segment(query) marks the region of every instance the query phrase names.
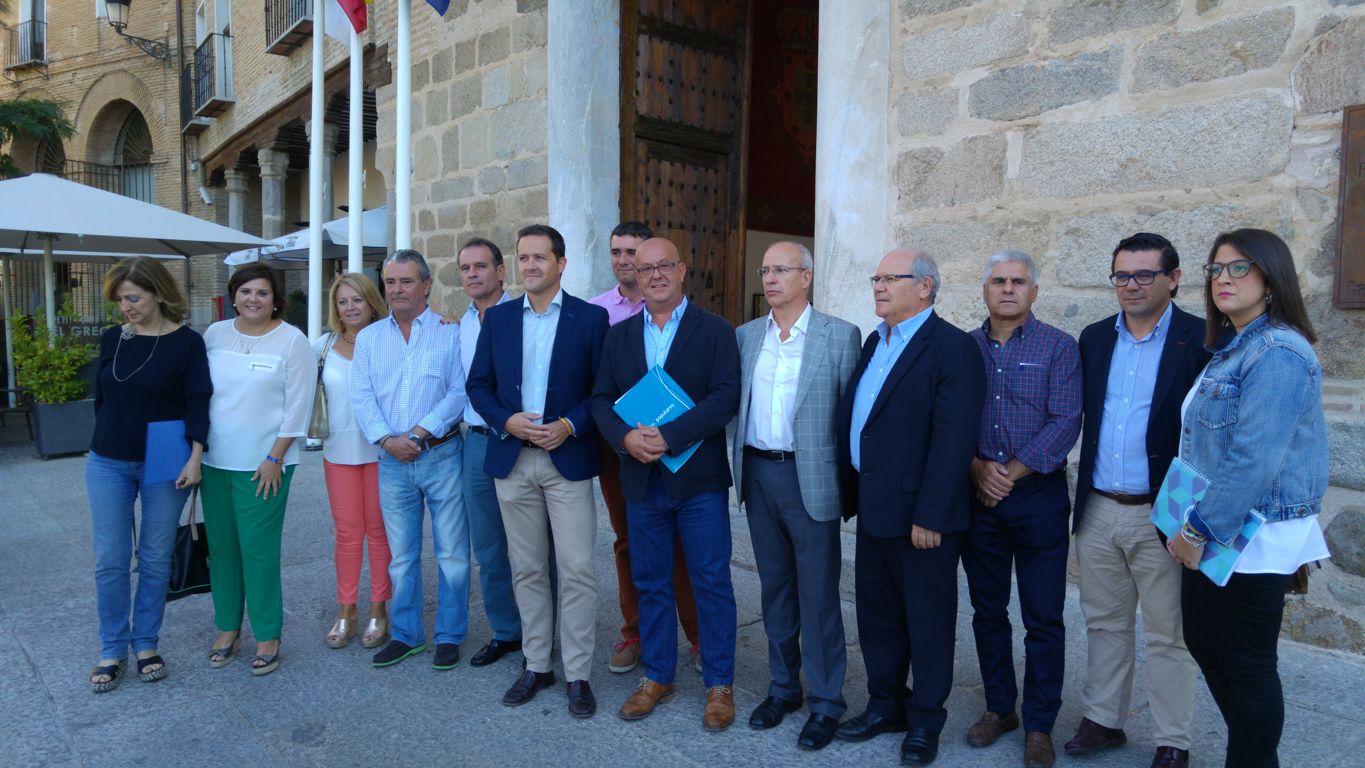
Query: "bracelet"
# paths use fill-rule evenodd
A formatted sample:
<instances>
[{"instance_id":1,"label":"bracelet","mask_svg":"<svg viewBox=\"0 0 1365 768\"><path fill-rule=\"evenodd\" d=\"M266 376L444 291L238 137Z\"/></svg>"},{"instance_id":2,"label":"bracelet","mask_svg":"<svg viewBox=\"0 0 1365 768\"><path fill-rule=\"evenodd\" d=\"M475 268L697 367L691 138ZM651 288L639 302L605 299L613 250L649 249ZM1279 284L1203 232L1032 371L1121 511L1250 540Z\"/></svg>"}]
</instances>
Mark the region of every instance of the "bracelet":
<instances>
[{"instance_id":1,"label":"bracelet","mask_svg":"<svg viewBox=\"0 0 1365 768\"><path fill-rule=\"evenodd\" d=\"M377 445L382 449L383 449L387 440L392 438L392 435L386 435L379 441Z\"/></svg>"},{"instance_id":2,"label":"bracelet","mask_svg":"<svg viewBox=\"0 0 1365 768\"><path fill-rule=\"evenodd\" d=\"M266 461L276 464L282 464L282 459L273 456L267 453L266 457Z\"/></svg>"},{"instance_id":3,"label":"bracelet","mask_svg":"<svg viewBox=\"0 0 1365 768\"><path fill-rule=\"evenodd\" d=\"M1205 545L1206 541L1206 537L1196 531L1190 524L1186 523L1179 531L1181 538L1195 547L1201 547Z\"/></svg>"},{"instance_id":4,"label":"bracelet","mask_svg":"<svg viewBox=\"0 0 1365 768\"><path fill-rule=\"evenodd\" d=\"M568 431L570 437L575 435L573 426L571 422L565 417L559 417L558 420L560 422L565 426Z\"/></svg>"}]
</instances>

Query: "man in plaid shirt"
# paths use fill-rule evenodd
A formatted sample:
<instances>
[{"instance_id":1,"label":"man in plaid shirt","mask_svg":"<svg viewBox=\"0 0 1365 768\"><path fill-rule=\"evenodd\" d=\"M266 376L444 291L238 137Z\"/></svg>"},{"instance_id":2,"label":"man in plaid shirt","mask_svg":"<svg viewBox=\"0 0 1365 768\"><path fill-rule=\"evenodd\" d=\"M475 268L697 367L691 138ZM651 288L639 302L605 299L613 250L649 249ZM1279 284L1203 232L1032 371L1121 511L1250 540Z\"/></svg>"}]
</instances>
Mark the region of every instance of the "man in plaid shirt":
<instances>
[{"instance_id":1,"label":"man in plaid shirt","mask_svg":"<svg viewBox=\"0 0 1365 768\"><path fill-rule=\"evenodd\" d=\"M1077 440L1081 426L1082 388L1078 346L1073 337L1036 319L1030 311L1038 292L1036 267L1028 254L1007 250L991 256L984 271L983 294L990 317L971 334L981 350L988 384L977 454L971 472L975 495L972 524L961 556L974 612L973 625L987 709L966 734L972 746L987 747L1001 734L1021 725L1014 708L1018 695L1008 614L1012 562L1017 572L1026 651L1022 716L1026 734L1024 762L1030 768L1050 768L1056 760L1050 734L1061 703L1065 652L1063 619L1070 505L1065 470L1067 454Z\"/></svg>"}]
</instances>

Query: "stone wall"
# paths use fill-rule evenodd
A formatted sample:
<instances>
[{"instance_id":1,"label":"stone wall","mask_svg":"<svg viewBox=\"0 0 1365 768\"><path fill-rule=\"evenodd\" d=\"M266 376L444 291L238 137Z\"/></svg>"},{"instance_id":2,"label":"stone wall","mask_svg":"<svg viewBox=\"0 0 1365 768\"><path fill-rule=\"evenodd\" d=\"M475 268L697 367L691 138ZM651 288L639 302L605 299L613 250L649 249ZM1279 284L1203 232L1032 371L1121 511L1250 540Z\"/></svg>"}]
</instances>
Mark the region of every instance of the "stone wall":
<instances>
[{"instance_id":1,"label":"stone wall","mask_svg":"<svg viewBox=\"0 0 1365 768\"><path fill-rule=\"evenodd\" d=\"M1176 243L1186 268L1182 306L1202 314L1197 268L1218 231L1253 225L1277 232L1292 246L1320 342L1317 349L1326 370L1333 484L1322 519L1342 557L1325 567L1309 598L1291 600L1286 626L1293 637L1365 653L1365 510L1365 476L1358 465L1365 448L1365 416L1361 410L1365 363L1357 341L1365 331L1365 313L1332 309L1331 296L1342 106L1365 101L1365 7L1351 0L1136 0L1127 3L1086 0L902 0L892 15L887 244L919 245L938 257L945 282L938 310L961 327L975 326L986 313L979 290L983 260L1000 247L1020 248L1038 258L1042 288L1036 314L1072 333L1117 310L1107 281L1111 250L1120 238L1140 229L1163 233ZM867 296L831 296L836 311L871 325ZM874 257L857 267L871 273Z\"/></svg>"}]
</instances>

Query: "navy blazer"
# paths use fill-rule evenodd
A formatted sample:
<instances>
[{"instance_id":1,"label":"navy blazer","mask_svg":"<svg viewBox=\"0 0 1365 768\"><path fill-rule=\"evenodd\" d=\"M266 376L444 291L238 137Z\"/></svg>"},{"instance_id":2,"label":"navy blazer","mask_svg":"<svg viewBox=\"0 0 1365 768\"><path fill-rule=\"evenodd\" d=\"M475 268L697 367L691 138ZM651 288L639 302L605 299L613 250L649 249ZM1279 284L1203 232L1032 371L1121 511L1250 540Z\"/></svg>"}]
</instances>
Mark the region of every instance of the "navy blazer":
<instances>
[{"instance_id":1,"label":"navy blazer","mask_svg":"<svg viewBox=\"0 0 1365 768\"><path fill-rule=\"evenodd\" d=\"M1163 480L1171 462L1178 453L1181 424L1181 408L1185 395L1198 378L1212 355L1203 346L1205 321L1172 305L1172 317L1159 363L1146 434L1150 491L1155 492ZM1117 314L1087 326L1082 332L1079 341L1084 391L1082 439L1073 517L1073 533L1078 529L1092 485L1111 360L1117 339Z\"/></svg>"},{"instance_id":2,"label":"navy blazer","mask_svg":"<svg viewBox=\"0 0 1365 768\"><path fill-rule=\"evenodd\" d=\"M681 499L706 492L725 491L731 486L731 475L726 453L726 427L739 408L740 362L735 332L725 319L701 309L690 300L680 322L663 368L696 403L693 409L658 429L674 455L701 441L699 449L676 474L661 468L664 485L670 497ZM605 440L622 455L620 474L622 493L630 501L641 501L645 496L651 467L636 460L622 449L625 436L635 425L627 425L612 408L616 400L637 383L646 372L644 345L644 324L648 309L609 328L592 400L592 414Z\"/></svg>"},{"instance_id":3,"label":"navy blazer","mask_svg":"<svg viewBox=\"0 0 1365 768\"><path fill-rule=\"evenodd\" d=\"M588 405L609 323L606 310L564 293L551 356L543 420L549 422L564 416L573 423L575 433L549 454L558 472L570 481L588 480L599 473L601 458ZM486 420L492 433L487 449L484 470L493 478L507 478L523 446L522 440L502 431L509 417L522 410L522 323L525 304L523 298L499 304L486 310L466 386L467 393L475 410Z\"/></svg>"},{"instance_id":4,"label":"navy blazer","mask_svg":"<svg viewBox=\"0 0 1365 768\"><path fill-rule=\"evenodd\" d=\"M932 313L901 353L876 398L860 437L861 472L844 485L845 516L859 515L859 531L878 538L909 536L914 526L941 533L964 532L970 525L970 464L977 451L980 423L986 390L984 366L977 343L966 333ZM850 436L853 406L858 384L881 337L876 331L866 339L857 367L840 407L837 425L841 467L852 474Z\"/></svg>"}]
</instances>

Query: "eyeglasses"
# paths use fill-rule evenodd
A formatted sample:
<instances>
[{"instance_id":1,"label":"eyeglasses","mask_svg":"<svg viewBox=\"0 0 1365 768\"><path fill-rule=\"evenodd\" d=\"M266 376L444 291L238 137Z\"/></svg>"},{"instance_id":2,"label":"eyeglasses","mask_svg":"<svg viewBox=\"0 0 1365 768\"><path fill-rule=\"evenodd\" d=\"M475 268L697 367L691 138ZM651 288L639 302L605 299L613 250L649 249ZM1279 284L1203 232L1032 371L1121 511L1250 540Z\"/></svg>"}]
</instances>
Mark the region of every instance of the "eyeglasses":
<instances>
[{"instance_id":1,"label":"eyeglasses","mask_svg":"<svg viewBox=\"0 0 1365 768\"><path fill-rule=\"evenodd\" d=\"M783 278L792 273L806 271L801 267L779 266L764 266L757 269L757 273L760 278L766 277L771 273L779 278Z\"/></svg>"},{"instance_id":2,"label":"eyeglasses","mask_svg":"<svg viewBox=\"0 0 1365 768\"><path fill-rule=\"evenodd\" d=\"M1172 270L1164 269L1159 270L1141 270L1133 273L1119 272L1114 273L1109 276L1110 282L1116 287L1126 287L1131 279L1139 285L1145 286L1153 284L1158 275L1170 275Z\"/></svg>"},{"instance_id":3,"label":"eyeglasses","mask_svg":"<svg viewBox=\"0 0 1365 768\"><path fill-rule=\"evenodd\" d=\"M1218 279L1226 267L1228 275L1234 279L1240 279L1249 274L1254 263L1251 259L1240 259L1225 263L1212 263L1205 265L1204 270L1208 280L1212 281Z\"/></svg>"},{"instance_id":4,"label":"eyeglasses","mask_svg":"<svg viewBox=\"0 0 1365 768\"><path fill-rule=\"evenodd\" d=\"M655 265L636 266L635 271L637 274L646 278L652 277L656 271L663 276L669 276L674 272L679 262L662 262Z\"/></svg>"},{"instance_id":5,"label":"eyeglasses","mask_svg":"<svg viewBox=\"0 0 1365 768\"><path fill-rule=\"evenodd\" d=\"M912 280L917 276L913 274L884 274L882 275L872 275L869 279L874 288L880 284L883 284L889 287L901 279Z\"/></svg>"}]
</instances>

